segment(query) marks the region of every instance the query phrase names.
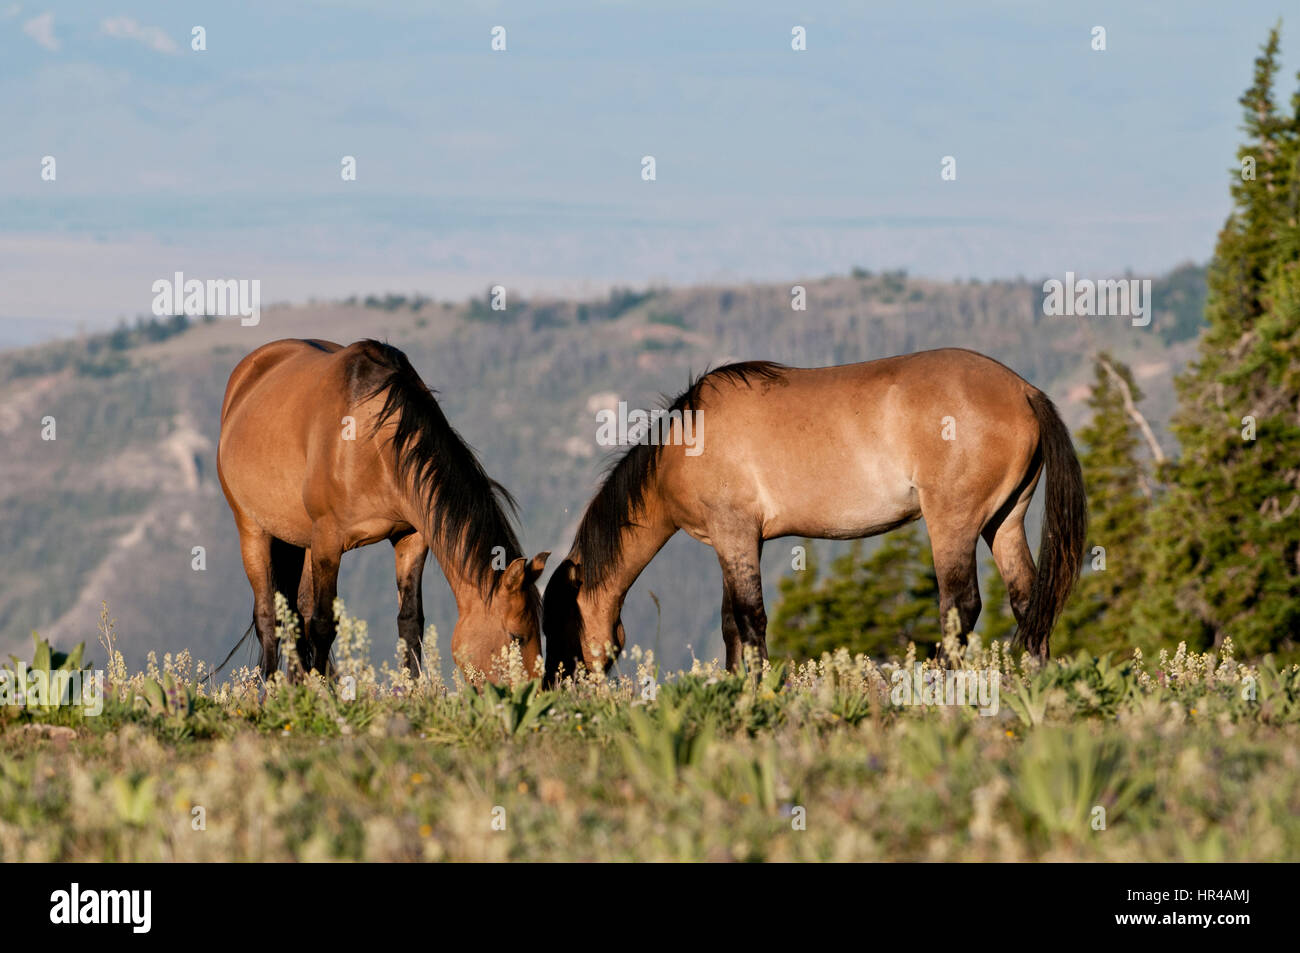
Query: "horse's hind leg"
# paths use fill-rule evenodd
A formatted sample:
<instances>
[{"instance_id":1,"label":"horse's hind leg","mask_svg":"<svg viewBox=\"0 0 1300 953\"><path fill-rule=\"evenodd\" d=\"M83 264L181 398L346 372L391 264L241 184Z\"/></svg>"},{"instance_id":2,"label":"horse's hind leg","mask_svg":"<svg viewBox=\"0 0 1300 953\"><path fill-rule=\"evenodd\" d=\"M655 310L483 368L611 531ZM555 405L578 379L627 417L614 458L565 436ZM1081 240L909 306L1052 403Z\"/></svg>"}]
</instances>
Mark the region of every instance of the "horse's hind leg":
<instances>
[{"instance_id":1,"label":"horse's hind leg","mask_svg":"<svg viewBox=\"0 0 1300 953\"><path fill-rule=\"evenodd\" d=\"M942 630L947 633L952 610L956 609L961 635L966 636L972 632L980 613L982 606L978 585L975 538L936 545L932 537L933 554L940 595L940 614Z\"/></svg>"},{"instance_id":2,"label":"horse's hind leg","mask_svg":"<svg viewBox=\"0 0 1300 953\"><path fill-rule=\"evenodd\" d=\"M332 527L318 521L313 527L311 545L308 551L310 562L309 568L311 585L310 616L306 618L306 627L311 635L312 669L324 675L329 673L329 655L336 633L334 602L337 595L337 582L342 550L337 534Z\"/></svg>"},{"instance_id":3,"label":"horse's hind leg","mask_svg":"<svg viewBox=\"0 0 1300 953\"><path fill-rule=\"evenodd\" d=\"M254 524L239 522L237 526L240 538L241 558L254 595L254 622L261 649L261 675L268 679L279 667L279 653L275 633L274 583L273 578L271 546L272 537Z\"/></svg>"},{"instance_id":4,"label":"horse's hind leg","mask_svg":"<svg viewBox=\"0 0 1300 953\"><path fill-rule=\"evenodd\" d=\"M764 606L760 568L761 540L756 533L748 538L714 538L713 542L723 574L725 592L723 630L727 643L727 665L729 671L739 672L745 648L753 646L760 660L767 660L766 631L767 618ZM728 615L733 626L734 636L728 632Z\"/></svg>"},{"instance_id":5,"label":"horse's hind leg","mask_svg":"<svg viewBox=\"0 0 1300 953\"><path fill-rule=\"evenodd\" d=\"M291 658L289 669L290 680L296 681L309 668L311 652L305 615L301 615L300 604L301 589L304 573L304 552L302 548L272 537L270 545L274 589L284 596L290 613L297 615L298 635L295 641L295 658ZM305 583L310 586L309 578Z\"/></svg>"},{"instance_id":6,"label":"horse's hind leg","mask_svg":"<svg viewBox=\"0 0 1300 953\"><path fill-rule=\"evenodd\" d=\"M305 655L309 660L309 668L325 675L328 664L328 647L322 660L317 649L316 629L320 627L313 625L315 606L315 592L311 562L312 556L310 547L303 550L302 567L297 596L297 609L302 622L303 641L305 645Z\"/></svg>"},{"instance_id":7,"label":"horse's hind leg","mask_svg":"<svg viewBox=\"0 0 1300 953\"><path fill-rule=\"evenodd\" d=\"M739 627L733 610L730 587L724 585L721 612L721 626L726 652L726 664L729 671L738 671L741 661L743 660Z\"/></svg>"},{"instance_id":8,"label":"horse's hind leg","mask_svg":"<svg viewBox=\"0 0 1300 953\"><path fill-rule=\"evenodd\" d=\"M419 532L413 532L393 540L397 588L399 599L398 631L406 649L406 667L415 675L419 674L422 662L421 646L424 623L422 603L422 577L429 549Z\"/></svg>"},{"instance_id":9,"label":"horse's hind leg","mask_svg":"<svg viewBox=\"0 0 1300 953\"><path fill-rule=\"evenodd\" d=\"M962 635L968 635L973 629L981 609L976 558L976 546L979 536L979 528L968 526L969 520L967 514L951 512L932 499L929 494L921 492L920 505L930 538L940 597L940 618L943 631L947 629L952 610L956 609Z\"/></svg>"},{"instance_id":10,"label":"horse's hind leg","mask_svg":"<svg viewBox=\"0 0 1300 953\"><path fill-rule=\"evenodd\" d=\"M1017 623L1021 623L1028 606L1030 594L1036 571L1024 528L1024 517L1032 492L1032 485L1027 495L1021 498L1010 512L986 526L983 535L991 550L998 570L1004 581L1013 613Z\"/></svg>"}]
</instances>

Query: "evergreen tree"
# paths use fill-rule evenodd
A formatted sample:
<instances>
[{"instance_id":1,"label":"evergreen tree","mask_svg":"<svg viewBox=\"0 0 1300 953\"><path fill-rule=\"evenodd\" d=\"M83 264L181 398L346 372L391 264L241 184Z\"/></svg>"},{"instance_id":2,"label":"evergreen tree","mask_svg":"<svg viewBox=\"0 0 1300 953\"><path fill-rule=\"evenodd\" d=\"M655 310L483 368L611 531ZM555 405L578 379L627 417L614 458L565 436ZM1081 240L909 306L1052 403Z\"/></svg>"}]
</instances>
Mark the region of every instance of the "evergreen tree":
<instances>
[{"instance_id":1,"label":"evergreen tree","mask_svg":"<svg viewBox=\"0 0 1300 953\"><path fill-rule=\"evenodd\" d=\"M1280 111L1273 98L1279 35L1275 27L1256 62L1254 82L1240 100L1245 112L1246 141L1240 148L1232 185L1233 209L1220 234L1209 276L1207 327L1200 340L1198 360L1178 380L1179 408L1172 427L1182 446L1181 458L1162 475L1170 487L1153 516L1153 556L1139 614L1140 630L1149 636L1204 649L1230 636L1240 651L1254 656L1271 651L1295 660L1300 624L1300 240L1300 92L1292 99L1290 112Z\"/></svg>"},{"instance_id":2,"label":"evergreen tree","mask_svg":"<svg viewBox=\"0 0 1300 953\"><path fill-rule=\"evenodd\" d=\"M819 575L810 541L803 541L808 555L806 568L781 581L781 598L767 631L773 654L803 659L814 658L841 647L875 656L904 652L909 641L916 642L920 651L939 641L941 630L938 617L938 585L928 541L911 525L886 535L874 553L864 558L862 540L854 541L847 552L831 562L827 575Z\"/></svg>"},{"instance_id":3,"label":"evergreen tree","mask_svg":"<svg viewBox=\"0 0 1300 953\"><path fill-rule=\"evenodd\" d=\"M1143 398L1128 367L1103 353L1094 360L1094 382L1087 402L1093 417L1077 434L1084 447L1080 455L1089 507L1089 551L1083 575L1073 590L1053 636L1053 650L1062 655L1084 649L1096 655L1111 651L1125 654L1132 644L1131 621L1133 607L1142 590L1146 559L1143 553L1151 491L1138 455L1140 436L1127 408L1124 390L1134 405Z\"/></svg>"}]
</instances>

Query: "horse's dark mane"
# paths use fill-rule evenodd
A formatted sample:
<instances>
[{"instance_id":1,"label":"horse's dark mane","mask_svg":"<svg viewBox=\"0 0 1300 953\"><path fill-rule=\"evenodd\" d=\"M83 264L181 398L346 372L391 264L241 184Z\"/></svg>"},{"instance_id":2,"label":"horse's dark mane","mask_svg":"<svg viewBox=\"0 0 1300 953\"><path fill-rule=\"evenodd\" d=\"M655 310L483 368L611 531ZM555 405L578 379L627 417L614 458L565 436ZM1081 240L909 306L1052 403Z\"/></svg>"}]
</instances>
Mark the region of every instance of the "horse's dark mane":
<instances>
[{"instance_id":1,"label":"horse's dark mane","mask_svg":"<svg viewBox=\"0 0 1300 953\"><path fill-rule=\"evenodd\" d=\"M582 585L598 588L607 580L621 554L624 528L633 526L642 509L647 488L658 467L660 445L638 443L613 462L600 489L587 507L576 534L573 551L582 566ZM752 361L725 365L699 375L685 391L670 401L665 398L663 408L669 412L699 410L704 387L724 382L749 385L754 381L778 379L788 368L784 365L768 361Z\"/></svg>"},{"instance_id":2,"label":"horse's dark mane","mask_svg":"<svg viewBox=\"0 0 1300 953\"><path fill-rule=\"evenodd\" d=\"M391 420L396 424L391 441L399 476L412 487L435 538L426 541L437 551L465 566L487 599L496 593L502 574L492 568L494 546L504 547L507 565L522 554L510 517L516 512L516 502L506 489L488 476L473 451L447 421L432 389L426 386L402 351L385 343L369 340L361 342L370 366L356 369L354 393L359 400L384 395L384 403L374 423L377 431ZM536 599L536 589L530 586L531 598Z\"/></svg>"}]
</instances>

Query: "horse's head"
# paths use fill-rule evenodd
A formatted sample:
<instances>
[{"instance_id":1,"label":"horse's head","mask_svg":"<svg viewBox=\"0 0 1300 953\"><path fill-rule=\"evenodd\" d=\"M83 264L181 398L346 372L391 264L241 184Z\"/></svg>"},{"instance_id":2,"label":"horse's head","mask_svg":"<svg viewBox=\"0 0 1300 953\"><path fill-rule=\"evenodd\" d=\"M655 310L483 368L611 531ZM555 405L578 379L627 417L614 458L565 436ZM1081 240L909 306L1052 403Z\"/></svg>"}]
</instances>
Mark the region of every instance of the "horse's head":
<instances>
[{"instance_id":1,"label":"horse's head","mask_svg":"<svg viewBox=\"0 0 1300 953\"><path fill-rule=\"evenodd\" d=\"M562 671L565 676L573 675L581 661L589 671L598 667L607 671L625 644L625 633L620 615L609 625L600 622L597 613L584 609L582 595L583 576L581 565L570 556L560 564L549 580L543 599L543 628L546 638L546 681L553 684Z\"/></svg>"},{"instance_id":2,"label":"horse's head","mask_svg":"<svg viewBox=\"0 0 1300 953\"><path fill-rule=\"evenodd\" d=\"M519 556L503 570L497 570L499 577L490 598L466 600L460 607L451 642L453 658L462 670L471 669L495 682L504 678L503 657L511 646L518 645L526 675L532 678L541 655L539 598L536 581L544 569L549 552L543 552L529 560Z\"/></svg>"}]
</instances>

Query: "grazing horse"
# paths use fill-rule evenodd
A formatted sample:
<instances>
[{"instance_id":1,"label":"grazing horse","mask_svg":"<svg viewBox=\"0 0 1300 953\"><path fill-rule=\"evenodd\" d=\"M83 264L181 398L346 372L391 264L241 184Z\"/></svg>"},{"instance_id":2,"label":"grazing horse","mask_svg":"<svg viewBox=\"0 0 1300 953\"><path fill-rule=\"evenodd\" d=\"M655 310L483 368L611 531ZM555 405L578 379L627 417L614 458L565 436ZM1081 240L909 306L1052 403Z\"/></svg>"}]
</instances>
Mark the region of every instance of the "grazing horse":
<instances>
[{"instance_id":1,"label":"grazing horse","mask_svg":"<svg viewBox=\"0 0 1300 953\"><path fill-rule=\"evenodd\" d=\"M274 597L278 590L302 617L297 652L302 669L326 673L335 632L334 604L341 553L386 539L394 546L399 603L398 626L410 670L419 671L423 625L421 579L430 547L454 592L459 616L451 640L455 662L489 675L502 647L516 641L529 672L540 655L538 578L549 554L524 559L504 506L514 508L510 495L486 474L473 452L447 422L436 399L400 350L370 339L346 346L319 340L279 340L252 351L232 372L223 402L218 458L218 475L236 522L244 566L254 594L254 624L261 647L261 672L267 677L279 667Z\"/></svg>"},{"instance_id":2,"label":"grazing horse","mask_svg":"<svg viewBox=\"0 0 1300 953\"><path fill-rule=\"evenodd\" d=\"M722 624L728 669L737 670L749 645L766 658L766 622L759 565L763 541L786 536L847 539L878 535L923 517L930 535L944 620L955 607L964 633L970 633L980 611L975 545L982 535L991 548L1018 623L1018 642L1047 660L1050 633L1082 565L1087 505L1080 467L1067 429L1049 398L1002 364L969 350L941 349L850 365L807 369L756 361L723 366L695 380L614 464L581 519L571 551L547 583L542 610L549 681L583 663L589 671L609 666L626 642L620 611L627 592L645 566L679 529L715 549L723 573ZM1024 516L1044 466L1046 470L1046 512L1037 572L1025 537Z\"/></svg>"}]
</instances>

